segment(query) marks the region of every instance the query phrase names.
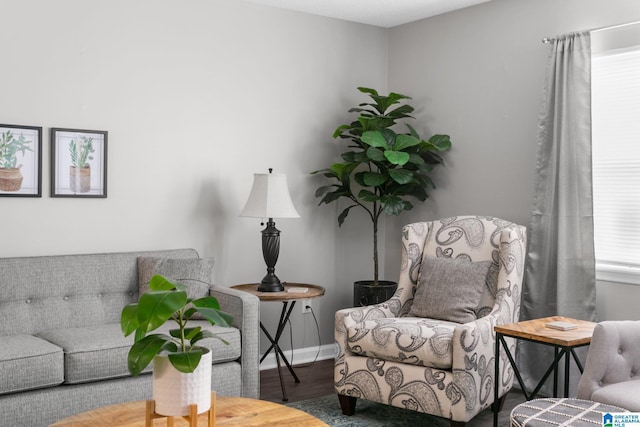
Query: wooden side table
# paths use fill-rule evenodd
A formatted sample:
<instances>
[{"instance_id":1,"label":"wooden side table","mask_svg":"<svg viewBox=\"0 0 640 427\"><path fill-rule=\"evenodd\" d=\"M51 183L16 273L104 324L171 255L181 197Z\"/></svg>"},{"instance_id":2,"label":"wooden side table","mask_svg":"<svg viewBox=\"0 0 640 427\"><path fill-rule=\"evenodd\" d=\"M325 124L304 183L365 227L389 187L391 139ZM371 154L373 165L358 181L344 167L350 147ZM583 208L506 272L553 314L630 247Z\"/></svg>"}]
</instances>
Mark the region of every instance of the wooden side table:
<instances>
[{"instance_id":1,"label":"wooden side table","mask_svg":"<svg viewBox=\"0 0 640 427\"><path fill-rule=\"evenodd\" d=\"M536 396L553 371L554 377L553 395L557 398L558 366L560 360L564 357L565 364L564 397L568 398L569 386L569 374L571 355L575 361L581 373L583 372L583 367L574 350L576 348L589 345L596 323L559 316L542 318L497 326L493 327L496 334L495 355L494 401L498 402L500 346L503 347L525 397L529 402ZM526 389L522 378L504 337L509 337L534 342L545 345L550 345L554 347L554 359L533 392L529 394ZM576 325L576 329L564 330L551 329L545 325L553 321L569 322ZM497 426L497 409L494 413L494 426Z\"/></svg>"},{"instance_id":2,"label":"wooden side table","mask_svg":"<svg viewBox=\"0 0 640 427\"><path fill-rule=\"evenodd\" d=\"M285 289L281 292L261 292L257 290L258 283L230 286L234 289L250 293L257 296L262 301L269 301L282 302L283 305L275 336L271 335L260 320L260 328L271 343L270 348L261 356L260 364L273 349L276 359L280 382L283 395L283 401L288 401L288 399L282 375L280 357L297 383L301 382L300 381L291 365L279 346L279 342L280 338L297 300L321 297L325 292L324 288L317 285L297 283L283 283ZM304 288L308 291L300 293L294 293L287 291L292 288Z\"/></svg>"}]
</instances>

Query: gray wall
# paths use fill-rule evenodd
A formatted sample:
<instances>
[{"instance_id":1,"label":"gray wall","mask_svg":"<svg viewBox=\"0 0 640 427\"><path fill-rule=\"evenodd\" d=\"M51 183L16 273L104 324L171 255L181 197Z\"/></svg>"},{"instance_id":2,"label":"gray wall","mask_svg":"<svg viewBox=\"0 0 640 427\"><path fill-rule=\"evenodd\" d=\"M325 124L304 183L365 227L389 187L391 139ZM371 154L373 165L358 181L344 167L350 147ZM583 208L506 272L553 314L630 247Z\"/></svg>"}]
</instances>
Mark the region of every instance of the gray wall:
<instances>
[{"instance_id":1,"label":"gray wall","mask_svg":"<svg viewBox=\"0 0 640 427\"><path fill-rule=\"evenodd\" d=\"M327 166L337 154L337 144L330 136L342 121L348 108L360 101L356 87L362 84L387 89L387 30L380 28L260 6L235 0L3 0L1 4L0 47L4 61L0 82L0 123L44 127L43 198L0 198L0 217L3 221L0 256L12 256L193 247L203 256L215 256L215 282L225 285L255 282L266 274L260 243L260 220L238 216L249 194L254 172L266 172L268 167L287 174L292 197L301 218L276 221L282 233L281 252L276 271L283 280L318 284L327 287L327 296L314 301L325 345L333 342L333 314L343 304L336 295L336 277L346 264L338 265L338 248L342 247L336 228L336 206L318 208L313 193L322 180L308 173ZM49 131L51 127L108 130L108 199L62 199L49 197ZM294 314L294 347L311 347L317 343L315 321L297 309ZM277 320L281 303L262 303L262 317L270 329Z\"/></svg>"},{"instance_id":2,"label":"gray wall","mask_svg":"<svg viewBox=\"0 0 640 427\"><path fill-rule=\"evenodd\" d=\"M313 302L325 346L333 343L333 312L351 304L351 282L371 276L370 222L355 211L341 230L336 225L338 206L318 206L313 194L322 179L308 172L325 167L337 156L339 144L330 137L336 126L352 118L346 110L364 99L354 88L362 85L412 94L417 110L416 127L424 133L450 132L455 144L444 168L438 171L433 199L408 214L389 220L382 232L383 276L393 280L399 272L399 227L411 221L465 213L491 214L527 224L533 183L536 123L548 46L539 42L543 36L640 19L640 3L633 0L499 0L389 30L230 0L135 0L3 0L0 46L5 61L0 82L0 123L44 126L43 198L0 198L0 216L4 223L0 256L11 256L194 247L204 256L216 257L215 282L225 285L253 282L264 276L258 220L238 217L251 187L252 174L271 168L288 174L291 193L301 218L276 221L283 237L277 273L284 281L323 284L328 294ZM49 127L109 130L109 198L96 200L49 198ZM296 309L293 315L294 348L312 347L316 344L315 321ZM262 319L272 329L281 305L277 303L262 303Z\"/></svg>"},{"instance_id":3,"label":"gray wall","mask_svg":"<svg viewBox=\"0 0 640 427\"><path fill-rule=\"evenodd\" d=\"M438 187L432 194L432 199L407 214L387 221L387 250L386 267L387 277L395 277L399 268L400 228L405 223L463 214L492 215L528 225L533 192L536 148L537 117L541 101L549 45L540 42L543 37L640 20L640 2L632 0L495 0L490 2L391 29L389 33L389 89L413 95L415 104L422 107L416 114L418 129L428 135L435 133L450 133L454 144L453 148L446 156L446 167L436 171L435 180ZM611 301L624 301L624 293L640 290L634 285L598 285L598 310L600 319L619 318L640 318L633 304L615 304Z\"/></svg>"}]
</instances>

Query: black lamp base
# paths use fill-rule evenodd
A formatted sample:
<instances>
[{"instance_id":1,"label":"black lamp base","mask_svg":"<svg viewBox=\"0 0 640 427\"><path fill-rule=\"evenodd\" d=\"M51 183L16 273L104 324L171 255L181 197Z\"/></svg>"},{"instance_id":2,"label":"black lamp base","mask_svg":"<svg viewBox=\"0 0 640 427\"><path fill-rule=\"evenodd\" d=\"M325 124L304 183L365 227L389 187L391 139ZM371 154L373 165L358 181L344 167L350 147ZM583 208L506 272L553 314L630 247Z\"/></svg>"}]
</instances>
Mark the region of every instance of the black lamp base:
<instances>
[{"instance_id":1,"label":"black lamp base","mask_svg":"<svg viewBox=\"0 0 640 427\"><path fill-rule=\"evenodd\" d=\"M257 291L262 292L280 292L284 291L284 287L278 277L274 275L267 274L262 280L258 286Z\"/></svg>"},{"instance_id":2,"label":"black lamp base","mask_svg":"<svg viewBox=\"0 0 640 427\"><path fill-rule=\"evenodd\" d=\"M262 244L263 256L267 266L267 273L261 282L257 289L260 292L279 292L284 291L284 287L277 276L275 274L275 266L279 255L280 241L280 232L275 226L275 222L270 217L265 228L262 232Z\"/></svg>"}]
</instances>

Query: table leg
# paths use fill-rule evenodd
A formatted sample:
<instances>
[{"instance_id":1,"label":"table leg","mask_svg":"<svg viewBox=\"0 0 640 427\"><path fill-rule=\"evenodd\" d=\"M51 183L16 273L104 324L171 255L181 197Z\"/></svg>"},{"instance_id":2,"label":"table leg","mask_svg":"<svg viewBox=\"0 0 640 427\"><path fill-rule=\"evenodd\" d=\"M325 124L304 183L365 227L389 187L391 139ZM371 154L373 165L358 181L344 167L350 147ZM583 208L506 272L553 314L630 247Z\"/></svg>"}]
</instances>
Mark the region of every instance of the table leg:
<instances>
[{"instance_id":1,"label":"table leg","mask_svg":"<svg viewBox=\"0 0 640 427\"><path fill-rule=\"evenodd\" d=\"M571 353L581 373L581 375L584 371L583 365L577 356L574 350L574 348L571 348Z\"/></svg>"},{"instance_id":2,"label":"table leg","mask_svg":"<svg viewBox=\"0 0 640 427\"><path fill-rule=\"evenodd\" d=\"M553 397L557 397L558 395L557 389L558 387L558 369L557 363L553 366L555 366L554 370L553 387ZM554 345L554 360L559 360L558 357L558 347Z\"/></svg>"},{"instance_id":3,"label":"table leg","mask_svg":"<svg viewBox=\"0 0 640 427\"><path fill-rule=\"evenodd\" d=\"M564 397L567 398L569 397L569 393L570 367L570 361L571 359L569 349L563 347L563 351L565 355L565 371L564 392Z\"/></svg>"},{"instance_id":4,"label":"table leg","mask_svg":"<svg viewBox=\"0 0 640 427\"><path fill-rule=\"evenodd\" d=\"M496 332L495 353L495 367L494 390L494 397L493 418L493 427L498 427L498 418L499 408L497 404L499 397L499 380L500 376L499 372L500 350L500 342L502 335Z\"/></svg>"},{"instance_id":5,"label":"table leg","mask_svg":"<svg viewBox=\"0 0 640 427\"><path fill-rule=\"evenodd\" d=\"M531 395L527 400L530 400L536 396L552 372L556 372L557 366L564 353L564 352L560 351L562 352L558 352L554 359L553 363L549 367ZM557 397L555 393L554 392L554 397Z\"/></svg>"},{"instance_id":6,"label":"table leg","mask_svg":"<svg viewBox=\"0 0 640 427\"><path fill-rule=\"evenodd\" d=\"M295 373L292 367L279 345L279 341L292 312L296 301L292 300L289 306L288 301L284 301L282 310L275 337L272 337L260 321L260 327L263 332L270 342L271 344L267 351L263 355L260 360L260 364L264 360L269 353L273 350L276 358L277 367L283 395L283 401L288 401L285 387L281 370L280 357L282 359L297 384L301 382Z\"/></svg>"},{"instance_id":7,"label":"table leg","mask_svg":"<svg viewBox=\"0 0 640 427\"><path fill-rule=\"evenodd\" d=\"M287 312L287 304L288 303L284 302L283 307L282 314L287 313L283 318L281 314L281 322L278 328L278 332L275 339L276 343L276 349L282 358L289 371L293 377L296 383L299 383L300 381L293 369L293 368L278 344L281 335L288 321L296 302L297 301L293 300Z\"/></svg>"}]
</instances>

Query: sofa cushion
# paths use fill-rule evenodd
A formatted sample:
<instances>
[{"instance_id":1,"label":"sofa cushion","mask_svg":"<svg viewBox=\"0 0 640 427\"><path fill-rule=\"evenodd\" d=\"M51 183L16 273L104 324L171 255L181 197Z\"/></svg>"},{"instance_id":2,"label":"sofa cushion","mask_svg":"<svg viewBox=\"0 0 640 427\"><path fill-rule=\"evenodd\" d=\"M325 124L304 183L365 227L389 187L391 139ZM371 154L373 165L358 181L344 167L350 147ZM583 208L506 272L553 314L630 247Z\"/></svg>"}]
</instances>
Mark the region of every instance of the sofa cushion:
<instances>
[{"instance_id":1,"label":"sofa cushion","mask_svg":"<svg viewBox=\"0 0 640 427\"><path fill-rule=\"evenodd\" d=\"M64 350L64 382L70 384L87 382L104 379L120 377L129 375L127 367L127 356L133 341L133 336L124 337L120 328L120 324L110 324L95 327L52 330L42 332L38 336L59 346ZM189 326L200 326L211 330L229 342L228 347L218 340L212 339L202 340L197 344L211 348L213 363L237 359L241 354L239 329L233 328L224 328L210 325L207 321L190 321ZM172 322L164 325L155 332L168 334L169 329L174 329L176 325ZM144 371L151 372L151 365Z\"/></svg>"},{"instance_id":2,"label":"sofa cushion","mask_svg":"<svg viewBox=\"0 0 640 427\"><path fill-rule=\"evenodd\" d=\"M63 352L61 348L42 339L29 335L15 335L0 337L0 387L0 395L33 389L55 386L62 383L64 379L63 370Z\"/></svg>"},{"instance_id":3,"label":"sofa cushion","mask_svg":"<svg viewBox=\"0 0 640 427\"><path fill-rule=\"evenodd\" d=\"M138 257L139 290L140 295L149 290L149 280L156 274L162 275L187 286L187 294L189 298L199 298L208 295L213 269L214 262L213 258L199 258L187 259L148 257Z\"/></svg>"},{"instance_id":4,"label":"sofa cushion","mask_svg":"<svg viewBox=\"0 0 640 427\"><path fill-rule=\"evenodd\" d=\"M139 295L141 295L149 290L149 282L152 277L157 274L161 275L187 286L187 294L188 298L195 299L204 297L209 295L209 290L213 269L214 262L213 258L176 259L170 258L146 257L140 257L138 260L139 286ZM191 317L194 319L205 319L200 313L196 313Z\"/></svg>"},{"instance_id":5,"label":"sofa cushion","mask_svg":"<svg viewBox=\"0 0 640 427\"><path fill-rule=\"evenodd\" d=\"M386 360L442 369L452 369L452 339L456 323L444 321L411 317L387 318L368 320L355 324L347 329L347 339L349 350L354 353Z\"/></svg>"},{"instance_id":6,"label":"sofa cushion","mask_svg":"<svg viewBox=\"0 0 640 427\"><path fill-rule=\"evenodd\" d=\"M466 323L475 320L492 262L491 261L473 262L463 258L440 258L425 256L423 260L417 288L409 315L461 323Z\"/></svg>"}]
</instances>

